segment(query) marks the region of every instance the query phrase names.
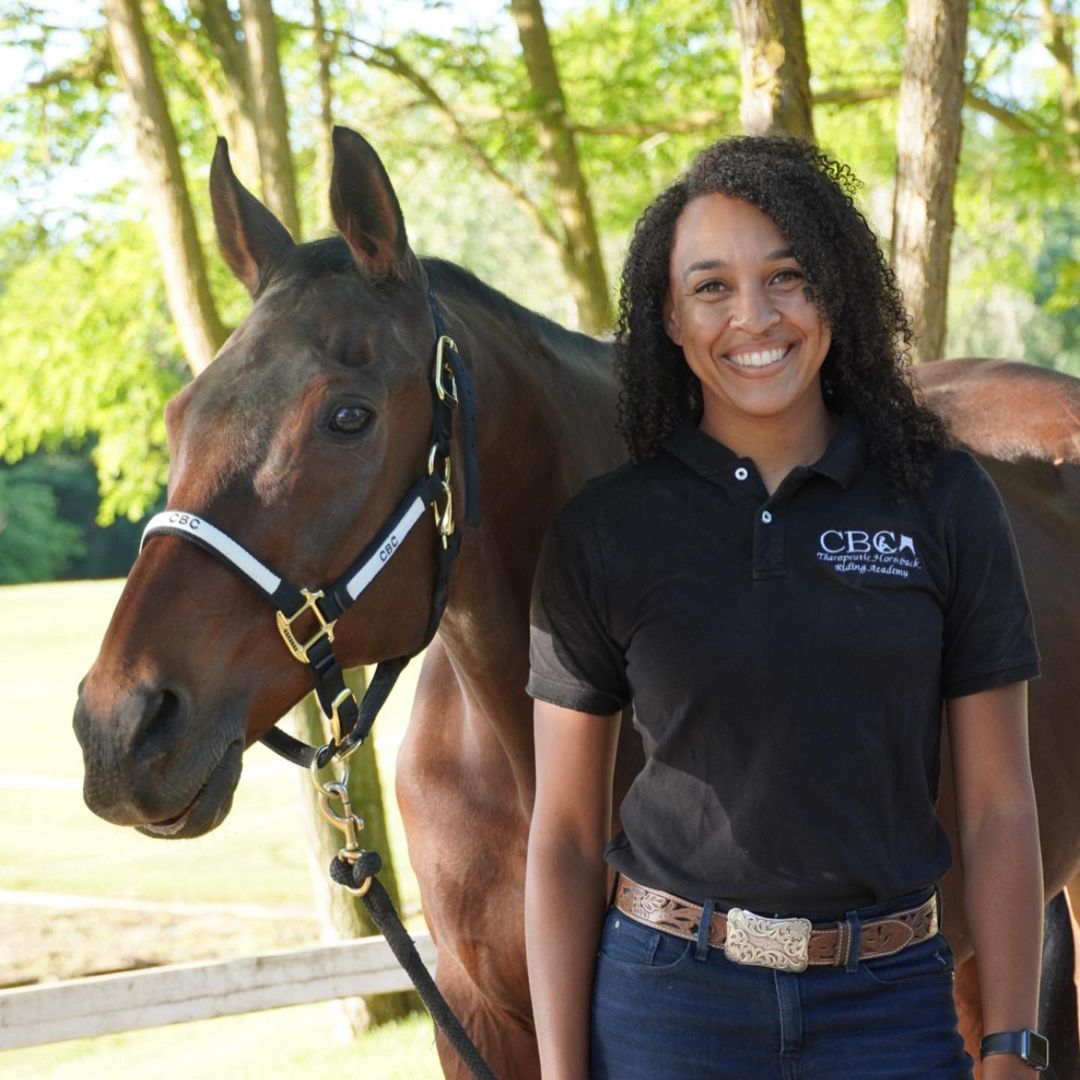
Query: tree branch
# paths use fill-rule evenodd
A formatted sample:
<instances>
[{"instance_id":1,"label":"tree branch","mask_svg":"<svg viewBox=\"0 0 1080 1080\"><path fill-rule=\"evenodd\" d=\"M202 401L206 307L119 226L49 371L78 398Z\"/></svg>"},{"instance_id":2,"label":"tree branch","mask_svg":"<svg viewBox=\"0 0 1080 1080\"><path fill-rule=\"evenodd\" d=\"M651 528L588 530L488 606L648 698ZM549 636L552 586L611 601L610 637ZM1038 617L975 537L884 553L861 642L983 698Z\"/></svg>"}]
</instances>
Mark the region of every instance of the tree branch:
<instances>
[{"instance_id":1,"label":"tree branch","mask_svg":"<svg viewBox=\"0 0 1080 1080\"><path fill-rule=\"evenodd\" d=\"M64 82L86 82L97 85L107 71L111 70L111 61L107 35L103 31L94 37L86 54L63 67L49 71L39 78L28 82L26 86L28 90L35 91L58 85Z\"/></svg>"},{"instance_id":2,"label":"tree branch","mask_svg":"<svg viewBox=\"0 0 1080 1080\"><path fill-rule=\"evenodd\" d=\"M521 185L502 172L469 131L461 118L424 75L415 68L393 47L373 44L339 29L335 33L349 42L349 47L340 54L394 74L410 83L419 93L423 102L437 111L449 122L459 142L480 169L503 187L526 213L546 239L553 244L561 257L565 244L564 240L546 219ZM356 50L355 45L370 51L367 55Z\"/></svg>"}]
</instances>

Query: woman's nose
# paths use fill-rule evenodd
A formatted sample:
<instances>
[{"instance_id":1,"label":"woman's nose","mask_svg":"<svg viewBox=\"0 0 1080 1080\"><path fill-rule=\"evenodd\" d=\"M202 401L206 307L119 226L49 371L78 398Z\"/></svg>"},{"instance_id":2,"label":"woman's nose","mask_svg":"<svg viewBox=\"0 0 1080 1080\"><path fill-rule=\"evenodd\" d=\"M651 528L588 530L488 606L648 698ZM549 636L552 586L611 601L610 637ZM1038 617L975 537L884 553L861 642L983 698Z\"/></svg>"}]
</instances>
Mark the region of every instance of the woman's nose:
<instances>
[{"instance_id":1,"label":"woman's nose","mask_svg":"<svg viewBox=\"0 0 1080 1080\"><path fill-rule=\"evenodd\" d=\"M779 320L780 314L766 290L761 288L744 288L736 294L731 320L733 326L751 333L761 333L770 328Z\"/></svg>"}]
</instances>

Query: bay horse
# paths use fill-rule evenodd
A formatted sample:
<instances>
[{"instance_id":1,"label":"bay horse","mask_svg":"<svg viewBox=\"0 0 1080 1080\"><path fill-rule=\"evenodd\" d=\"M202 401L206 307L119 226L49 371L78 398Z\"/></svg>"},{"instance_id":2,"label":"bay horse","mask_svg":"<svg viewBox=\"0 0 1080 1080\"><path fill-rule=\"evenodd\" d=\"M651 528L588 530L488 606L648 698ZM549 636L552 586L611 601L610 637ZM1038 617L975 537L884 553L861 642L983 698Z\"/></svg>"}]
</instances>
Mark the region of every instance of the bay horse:
<instances>
[{"instance_id":1,"label":"bay horse","mask_svg":"<svg viewBox=\"0 0 1080 1080\"><path fill-rule=\"evenodd\" d=\"M426 651L411 719L397 762L397 793L428 925L438 947L437 983L498 1076L522 1080L538 1073L526 975L522 903L527 832L534 792L531 704L525 694L530 583L544 529L556 509L591 476L620 464L611 345L567 330L519 306L457 266L411 252L398 199L376 152L358 134L338 128L330 200L339 235L299 245L234 175L221 139L211 169L212 206L221 252L255 303L208 368L169 403L166 413L171 462L167 501L212 523L290 580L316 587L341 575L426 467L432 413L430 371L436 336L427 294L431 289L475 385L484 512L479 526L465 528L439 632ZM161 536L148 543L133 566L95 662L81 685L73 722L85 756L85 802L100 817L155 837L191 837L213 829L228 813L246 749L312 688L307 672L284 649L267 602L236 574L193 544ZM1045 676L1031 687L1032 745L1048 896L1080 874L1080 727L1077 723L1080 571L1080 381L1022 365L943 361L918 372L926 397L987 462L1003 492L1025 560L1043 651ZM428 513L336 628L335 650L350 667L410 653L422 643L435 575L436 527ZM960 959L972 952L952 878L946 884L946 929ZM627 723L617 759L616 804L641 761L640 744ZM465 1075L440 1038L439 1053L448 1076Z\"/></svg>"}]
</instances>

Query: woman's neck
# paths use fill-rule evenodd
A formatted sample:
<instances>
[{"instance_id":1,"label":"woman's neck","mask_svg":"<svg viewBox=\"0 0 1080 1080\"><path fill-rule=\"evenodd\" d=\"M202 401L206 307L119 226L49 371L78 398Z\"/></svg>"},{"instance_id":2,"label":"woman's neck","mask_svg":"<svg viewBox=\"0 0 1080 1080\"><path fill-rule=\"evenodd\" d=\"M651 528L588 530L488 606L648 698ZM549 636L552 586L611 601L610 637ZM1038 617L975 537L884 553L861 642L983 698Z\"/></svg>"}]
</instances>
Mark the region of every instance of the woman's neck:
<instances>
[{"instance_id":1,"label":"woman's neck","mask_svg":"<svg viewBox=\"0 0 1080 1080\"><path fill-rule=\"evenodd\" d=\"M718 420L705 413L700 426L707 435L721 442L740 457L746 457L753 461L769 494L773 494L783 480L794 467L815 463L823 455L839 423L839 417L827 410L822 402L821 408L798 417L785 418L781 421L774 417L765 418L724 416Z\"/></svg>"}]
</instances>

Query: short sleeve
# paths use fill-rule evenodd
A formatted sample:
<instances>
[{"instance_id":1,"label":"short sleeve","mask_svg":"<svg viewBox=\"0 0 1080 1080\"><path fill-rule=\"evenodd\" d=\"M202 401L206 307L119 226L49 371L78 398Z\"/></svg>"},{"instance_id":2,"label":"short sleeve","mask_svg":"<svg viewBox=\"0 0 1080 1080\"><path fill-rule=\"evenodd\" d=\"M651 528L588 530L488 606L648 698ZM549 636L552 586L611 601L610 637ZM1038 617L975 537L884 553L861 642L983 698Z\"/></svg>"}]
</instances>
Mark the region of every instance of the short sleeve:
<instances>
[{"instance_id":1,"label":"short sleeve","mask_svg":"<svg viewBox=\"0 0 1080 1080\"><path fill-rule=\"evenodd\" d=\"M951 583L945 612L942 693L945 698L958 697L1033 678L1039 674L1039 656L1035 640L1032 617L1017 548L1002 500L990 477L970 455L964 454L967 466L945 521L945 536L951 571Z\"/></svg>"},{"instance_id":2,"label":"short sleeve","mask_svg":"<svg viewBox=\"0 0 1080 1080\"><path fill-rule=\"evenodd\" d=\"M530 674L527 690L531 697L579 711L605 716L621 710L629 701L624 655L608 629L602 554L591 515L579 496L557 514L545 538L533 584L530 620Z\"/></svg>"}]
</instances>

